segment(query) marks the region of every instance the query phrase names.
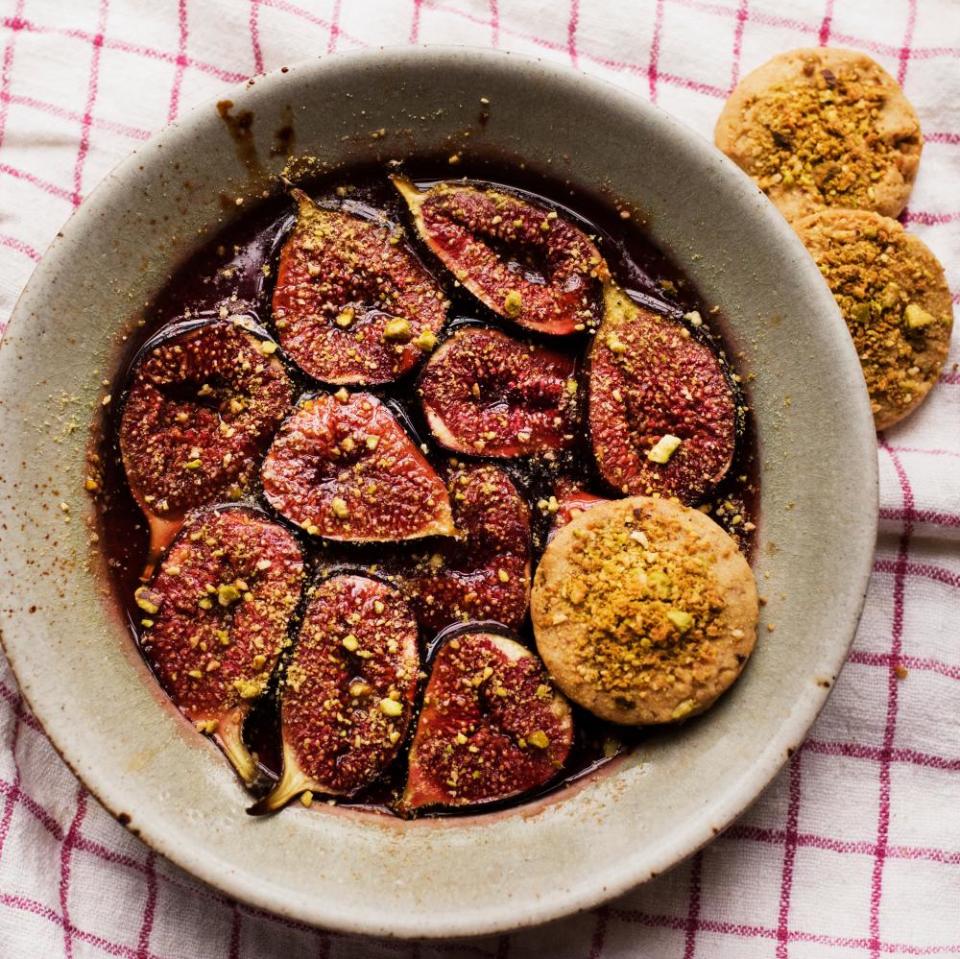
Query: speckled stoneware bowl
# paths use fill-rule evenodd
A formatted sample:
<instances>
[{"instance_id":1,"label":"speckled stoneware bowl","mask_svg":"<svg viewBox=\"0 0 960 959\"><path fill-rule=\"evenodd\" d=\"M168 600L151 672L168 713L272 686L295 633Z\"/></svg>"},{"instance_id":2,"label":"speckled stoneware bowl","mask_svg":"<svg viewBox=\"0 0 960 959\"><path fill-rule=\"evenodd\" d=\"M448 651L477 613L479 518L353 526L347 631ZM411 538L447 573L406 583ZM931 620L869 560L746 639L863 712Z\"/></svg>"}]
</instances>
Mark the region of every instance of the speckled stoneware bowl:
<instances>
[{"instance_id":1,"label":"speckled stoneware bowl","mask_svg":"<svg viewBox=\"0 0 960 959\"><path fill-rule=\"evenodd\" d=\"M403 937L470 936L539 922L596 904L663 871L711 839L755 798L802 739L840 669L860 612L875 537L876 469L872 421L854 350L827 288L798 240L760 192L713 147L653 107L613 87L531 59L459 49L383 50L307 62L253 81L230 94L236 109L253 111L253 144L263 168L235 144L212 103L171 126L119 166L74 215L40 264L21 299L0 351L0 617L6 649L30 706L77 775L118 818L169 859L233 896L278 913L338 930ZM100 414L101 380L116 375L124 332L192 246L236 213L224 210L220 195L255 197L284 161L269 152L275 133L292 119L298 151L343 164L458 148L516 158L594 191L602 187L644 211L654 240L672 254L708 301L723 305L742 368L755 375L750 390L760 447L762 494L755 567L766 605L757 651L737 686L700 720L655 735L630 757L573 789L499 814L414 822L320 805L256 821L244 814L246 796L226 762L169 704L144 665L111 598L101 557L88 542L93 506L83 489L86 429ZM480 96L491 100L489 122L478 124Z\"/></svg>"}]
</instances>

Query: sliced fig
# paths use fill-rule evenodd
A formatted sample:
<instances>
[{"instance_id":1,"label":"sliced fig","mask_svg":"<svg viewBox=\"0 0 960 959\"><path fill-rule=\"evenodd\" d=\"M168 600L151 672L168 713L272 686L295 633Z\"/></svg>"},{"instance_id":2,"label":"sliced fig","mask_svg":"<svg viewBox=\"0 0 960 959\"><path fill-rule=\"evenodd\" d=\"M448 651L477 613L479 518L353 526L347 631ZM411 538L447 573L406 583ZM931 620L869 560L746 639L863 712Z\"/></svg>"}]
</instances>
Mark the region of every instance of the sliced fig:
<instances>
[{"instance_id":1,"label":"sliced fig","mask_svg":"<svg viewBox=\"0 0 960 959\"><path fill-rule=\"evenodd\" d=\"M514 457L562 449L574 444L577 384L574 359L545 348L524 343L491 328L467 327L446 341L431 358L420 377L419 390L426 419L437 442L449 450L488 457Z\"/></svg>"},{"instance_id":2,"label":"sliced fig","mask_svg":"<svg viewBox=\"0 0 960 959\"><path fill-rule=\"evenodd\" d=\"M565 335L595 326L599 323L601 281L608 275L605 263L593 241L570 221L554 212L504 192L456 183L439 183L422 192L406 178L394 176L392 181L410 208L417 230L427 245L463 286L495 313L525 328L549 334Z\"/></svg>"},{"instance_id":3,"label":"sliced fig","mask_svg":"<svg viewBox=\"0 0 960 959\"><path fill-rule=\"evenodd\" d=\"M318 207L305 193L293 190L298 207L296 226L281 251L272 303L273 317L283 349L307 374L325 383L365 385L388 383L409 372L432 347L445 320L447 305L441 288L401 238L399 230L388 223L368 220L340 211Z\"/></svg>"},{"instance_id":4,"label":"sliced fig","mask_svg":"<svg viewBox=\"0 0 960 959\"><path fill-rule=\"evenodd\" d=\"M400 577L409 590L420 625L429 632L436 632L451 624L471 620L494 620L515 629L523 622L529 602L530 578L530 518L527 504L505 471L489 465L472 466L455 466L450 470L448 483L456 526L464 536L460 540L442 542L433 552L416 557Z\"/></svg>"},{"instance_id":5,"label":"sliced fig","mask_svg":"<svg viewBox=\"0 0 960 959\"><path fill-rule=\"evenodd\" d=\"M327 539L354 542L380 542L408 540L432 535L455 536L449 498L444 484L389 409L372 394L341 391L336 395L322 394L303 400L282 426L263 462L262 479L265 498L278 512L310 533Z\"/></svg>"},{"instance_id":6,"label":"sliced fig","mask_svg":"<svg viewBox=\"0 0 960 959\"><path fill-rule=\"evenodd\" d=\"M553 521L548 536L549 541L560 529L581 513L600 503L607 502L604 498L582 489L575 485L566 483L558 483L555 495L555 509Z\"/></svg>"},{"instance_id":7,"label":"sliced fig","mask_svg":"<svg viewBox=\"0 0 960 959\"><path fill-rule=\"evenodd\" d=\"M254 701L263 693L281 651L288 641L288 622L300 599L304 558L294 536L281 526L243 507L202 510L189 518L169 550L151 584L138 589L135 597L143 615L140 640L144 653L175 704L201 731L212 735L245 782L253 782L257 765L241 739L242 725Z\"/></svg>"},{"instance_id":8,"label":"sliced fig","mask_svg":"<svg viewBox=\"0 0 960 959\"><path fill-rule=\"evenodd\" d=\"M449 639L436 653L409 755L408 777L400 808L412 812L429 807L478 805L502 800L536 789L551 780L565 763L573 742L573 722L569 703L553 687L540 660L517 641L494 633L476 632Z\"/></svg>"},{"instance_id":9,"label":"sliced fig","mask_svg":"<svg viewBox=\"0 0 960 959\"><path fill-rule=\"evenodd\" d=\"M272 813L303 792L347 797L373 782L392 761L404 741L413 710L419 670L418 627L411 608L398 589L361 575L336 575L318 584L312 591L296 645L280 689L283 754L283 774L271 793L251 808L251 814Z\"/></svg>"},{"instance_id":10,"label":"sliced fig","mask_svg":"<svg viewBox=\"0 0 960 959\"><path fill-rule=\"evenodd\" d=\"M275 352L277 344L261 339L231 322L214 322L162 340L139 359L123 409L119 438L123 463L131 492L149 521L151 538L145 578L149 578L157 559L176 534L189 510L226 498L239 500L256 474L258 459L292 403L292 384Z\"/></svg>"},{"instance_id":11,"label":"sliced fig","mask_svg":"<svg viewBox=\"0 0 960 959\"><path fill-rule=\"evenodd\" d=\"M685 327L638 306L611 282L605 286L605 316L589 355L589 422L594 454L600 474L616 490L629 495L658 493L679 498L685 504L695 504L724 477L732 462L735 449L737 412L734 394L718 357L707 345L693 338Z\"/></svg>"}]
</instances>

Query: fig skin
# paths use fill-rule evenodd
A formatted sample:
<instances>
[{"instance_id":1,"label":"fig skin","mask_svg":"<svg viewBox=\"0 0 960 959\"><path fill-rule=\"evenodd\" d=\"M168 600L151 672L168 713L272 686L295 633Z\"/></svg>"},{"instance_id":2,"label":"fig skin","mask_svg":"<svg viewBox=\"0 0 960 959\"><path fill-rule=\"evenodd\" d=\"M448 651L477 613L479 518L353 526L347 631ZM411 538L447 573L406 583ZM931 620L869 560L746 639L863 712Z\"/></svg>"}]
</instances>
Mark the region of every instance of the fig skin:
<instances>
[{"instance_id":1,"label":"fig skin","mask_svg":"<svg viewBox=\"0 0 960 959\"><path fill-rule=\"evenodd\" d=\"M435 535L456 535L446 486L387 407L373 395L364 393L347 394L345 390L334 396L325 393L303 400L283 424L263 462L261 474L265 499L282 515L311 534L330 540L353 542L395 542Z\"/></svg>"},{"instance_id":2,"label":"fig skin","mask_svg":"<svg viewBox=\"0 0 960 959\"><path fill-rule=\"evenodd\" d=\"M455 183L439 183L422 192L407 178L395 176L391 180L408 205L420 237L466 289L497 315L532 331L565 336L599 324L601 284L609 272L597 247L586 234L560 215L507 193ZM516 256L507 261L497 248L510 250Z\"/></svg>"},{"instance_id":3,"label":"fig skin","mask_svg":"<svg viewBox=\"0 0 960 959\"><path fill-rule=\"evenodd\" d=\"M447 305L442 289L400 237L399 229L385 222L374 222L344 212L320 208L303 191L291 190L298 207L297 225L282 247L272 302L273 319L282 347L304 372L322 382L339 385L371 385L388 383L411 371L431 349L446 318Z\"/></svg>"},{"instance_id":4,"label":"fig skin","mask_svg":"<svg viewBox=\"0 0 960 959\"><path fill-rule=\"evenodd\" d=\"M426 419L437 442L448 450L479 456L508 458L564 449L574 445L577 409L575 360L554 351L524 343L491 328L467 327L447 340L433 355L421 374L418 390Z\"/></svg>"},{"instance_id":5,"label":"fig skin","mask_svg":"<svg viewBox=\"0 0 960 959\"><path fill-rule=\"evenodd\" d=\"M288 642L288 622L300 599L303 574L303 556L294 536L283 527L246 508L205 509L190 516L162 562L151 584L137 589L136 599L142 615L140 641L144 654L173 702L201 731L211 734L244 781L251 784L257 776L257 764L241 740L241 731L246 716L267 685L279 655Z\"/></svg>"},{"instance_id":6,"label":"fig skin","mask_svg":"<svg viewBox=\"0 0 960 959\"><path fill-rule=\"evenodd\" d=\"M455 521L463 539L441 542L429 553L417 556L400 572L399 577L412 601L420 625L427 633L435 633L452 624L474 620L493 620L515 630L524 622L529 602L531 571L531 540L529 507L506 472L491 465L452 465L448 472L448 483Z\"/></svg>"},{"instance_id":7,"label":"fig skin","mask_svg":"<svg viewBox=\"0 0 960 959\"><path fill-rule=\"evenodd\" d=\"M610 486L621 494L674 496L687 505L695 504L720 482L732 464L735 451L738 414L734 394L718 358L707 345L693 338L685 327L638 306L611 282L605 287L605 318L590 350L588 414L591 441L599 473ZM648 459L651 450L666 435L683 441L664 464Z\"/></svg>"},{"instance_id":8,"label":"fig skin","mask_svg":"<svg viewBox=\"0 0 960 959\"><path fill-rule=\"evenodd\" d=\"M544 785L557 774L567 759L573 740L573 720L568 702L553 687L540 660L517 641L494 633L468 633L448 640L435 655L408 761L408 777L399 811L413 813L428 807L472 806L508 799Z\"/></svg>"},{"instance_id":9,"label":"fig skin","mask_svg":"<svg viewBox=\"0 0 960 959\"><path fill-rule=\"evenodd\" d=\"M150 523L150 545L144 579L148 579L160 555L174 538L188 511L224 499L239 499L249 487L264 449L292 403L294 387L275 353L276 344L259 338L232 322L213 322L162 340L139 360L124 405L119 434L122 460L131 493Z\"/></svg>"},{"instance_id":10,"label":"fig skin","mask_svg":"<svg viewBox=\"0 0 960 959\"><path fill-rule=\"evenodd\" d=\"M297 642L280 687L283 757L283 774L272 792L248 810L254 815L275 812L303 792L333 796L349 796L373 782L393 760L405 740L413 712L420 665L417 624L409 604L395 587L365 576L343 574L326 579L312 588Z\"/></svg>"}]
</instances>

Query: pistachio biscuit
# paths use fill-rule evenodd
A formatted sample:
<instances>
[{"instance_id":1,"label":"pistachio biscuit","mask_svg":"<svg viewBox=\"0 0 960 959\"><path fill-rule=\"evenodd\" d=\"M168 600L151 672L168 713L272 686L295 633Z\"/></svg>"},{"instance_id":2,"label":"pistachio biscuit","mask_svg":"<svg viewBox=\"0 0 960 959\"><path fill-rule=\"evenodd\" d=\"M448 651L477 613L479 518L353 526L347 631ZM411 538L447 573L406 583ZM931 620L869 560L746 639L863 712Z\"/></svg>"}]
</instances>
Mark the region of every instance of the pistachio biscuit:
<instances>
[{"instance_id":1,"label":"pistachio biscuit","mask_svg":"<svg viewBox=\"0 0 960 959\"><path fill-rule=\"evenodd\" d=\"M715 144L749 174L791 222L826 206L873 210L896 217L906 205L917 171L923 143L918 118L896 81L871 58L856 51L828 48L800 49L778 55L743 78L726 103L715 128Z\"/></svg>"},{"instance_id":2,"label":"pistachio biscuit","mask_svg":"<svg viewBox=\"0 0 960 959\"><path fill-rule=\"evenodd\" d=\"M732 538L702 512L663 498L639 496L596 504L558 531L547 547L536 573L530 609L538 651L558 687L572 700L602 718L626 725L658 724L679 720L704 711L737 679L755 644L758 618L758 598L752 570Z\"/></svg>"},{"instance_id":3,"label":"pistachio biscuit","mask_svg":"<svg viewBox=\"0 0 960 959\"><path fill-rule=\"evenodd\" d=\"M922 240L906 232L898 222L870 211L824 210L798 221L794 226L833 291L859 354L877 430L888 428L919 405L936 381L947 357L953 321L951 297L942 266Z\"/></svg>"}]
</instances>

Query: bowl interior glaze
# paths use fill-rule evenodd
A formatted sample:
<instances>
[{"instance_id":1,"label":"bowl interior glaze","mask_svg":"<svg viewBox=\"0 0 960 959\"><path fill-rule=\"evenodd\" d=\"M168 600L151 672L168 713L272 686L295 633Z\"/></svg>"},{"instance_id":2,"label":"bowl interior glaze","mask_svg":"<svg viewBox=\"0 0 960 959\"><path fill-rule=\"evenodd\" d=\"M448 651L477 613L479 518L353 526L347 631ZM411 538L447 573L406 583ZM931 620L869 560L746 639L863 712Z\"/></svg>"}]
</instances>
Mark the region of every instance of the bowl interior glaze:
<instances>
[{"instance_id":1,"label":"bowl interior glaze","mask_svg":"<svg viewBox=\"0 0 960 959\"><path fill-rule=\"evenodd\" d=\"M0 350L0 619L6 649L28 701L64 758L105 805L172 861L233 896L292 918L342 931L404 937L471 936L531 924L592 906L670 867L714 836L754 799L805 735L843 661L861 609L876 532L876 459L872 421L855 353L830 294L797 238L753 184L707 143L647 103L575 72L517 56L460 49L410 49L337 56L295 65L235 90L233 113L252 111L252 141L239 149L212 103L200 108L152 139L111 173L59 234L23 294ZM178 261L236 213L223 206L220 195L255 198L285 161L269 152L276 132L289 124L295 129L296 150L333 166L460 149L520 160L594 192L602 189L643 211L652 237L726 315L741 371L749 373L763 487L754 567L766 605L757 651L736 688L700 720L654 735L622 764L558 796L489 816L411 822L323 806L256 821L245 814L245 794L228 767L164 699L135 648L109 594L102 558L89 541L94 509L83 488L88 424L100 415L101 381L116 375L124 336ZM481 96L490 99L489 120L479 123Z\"/></svg>"}]
</instances>

